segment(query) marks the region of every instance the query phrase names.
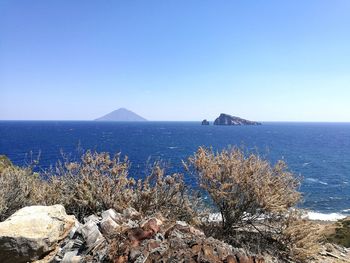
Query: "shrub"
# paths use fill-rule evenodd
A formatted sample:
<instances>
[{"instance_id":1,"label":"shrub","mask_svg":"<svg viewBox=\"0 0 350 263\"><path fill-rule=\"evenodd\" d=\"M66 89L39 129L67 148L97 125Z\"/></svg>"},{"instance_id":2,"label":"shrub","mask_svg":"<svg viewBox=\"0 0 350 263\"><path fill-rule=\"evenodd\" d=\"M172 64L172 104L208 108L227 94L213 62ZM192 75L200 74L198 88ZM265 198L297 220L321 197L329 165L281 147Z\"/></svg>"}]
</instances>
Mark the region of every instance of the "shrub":
<instances>
[{"instance_id":1,"label":"shrub","mask_svg":"<svg viewBox=\"0 0 350 263\"><path fill-rule=\"evenodd\" d=\"M165 175L165 170L159 163L155 163L151 168L150 174L143 180L138 180L137 185L135 189L133 202L133 207L143 214L152 214L160 211L164 217L171 219L183 220L189 222L195 223L195 220L198 216L198 209L200 201L200 197L195 195L191 196L183 180L183 175L179 174Z\"/></svg>"},{"instance_id":2,"label":"shrub","mask_svg":"<svg viewBox=\"0 0 350 263\"><path fill-rule=\"evenodd\" d=\"M73 214L80 220L89 215L98 213L113 207L117 211L121 212L124 208L133 207L143 214L148 215L153 213L160 212L164 215L179 220L191 221L196 215L195 209L191 208L195 198L190 197L184 183L182 175L178 174L165 175L165 169L157 162L151 167L149 175L143 179L136 182L133 178L129 178L128 171L130 165L127 157L121 162L119 154L111 158L108 153L94 153L87 151L82 157L80 162L71 162L59 163L54 169L47 171L43 177L46 179L39 194L36 195L36 202L45 205L50 205L59 203L64 205L68 213Z\"/></svg>"},{"instance_id":3,"label":"shrub","mask_svg":"<svg viewBox=\"0 0 350 263\"><path fill-rule=\"evenodd\" d=\"M319 242L321 238L320 231L319 227L315 224L307 220L303 219L300 214L295 211L291 211L287 216L282 222L281 227L281 232L278 232L275 236L276 240L278 240L279 244L283 246L281 250L288 254L284 256L290 257L300 262L304 262L319 252L320 248Z\"/></svg>"},{"instance_id":4,"label":"shrub","mask_svg":"<svg viewBox=\"0 0 350 263\"><path fill-rule=\"evenodd\" d=\"M305 235L307 232L297 233L295 226L305 226L304 221L289 211L297 204L301 197L298 188L301 181L288 171L285 163L280 161L273 166L267 161L254 154L246 156L241 149L235 148L229 151L225 150L219 153L215 153L210 149L200 147L196 153L189 160L189 167L193 167L201 188L205 190L222 216L221 228L217 234L234 245L242 246L244 242L249 246L255 245L258 249L269 246L283 253L289 250L297 259L299 255L308 255L313 253L313 248L316 243L317 236ZM256 237L259 234L262 239Z\"/></svg>"},{"instance_id":5,"label":"shrub","mask_svg":"<svg viewBox=\"0 0 350 263\"><path fill-rule=\"evenodd\" d=\"M348 217L343 219L336 222L333 226L328 228L325 234L327 241L344 246L348 248L350 247L350 218Z\"/></svg>"},{"instance_id":6,"label":"shrub","mask_svg":"<svg viewBox=\"0 0 350 263\"><path fill-rule=\"evenodd\" d=\"M126 157L122 162L119 154L111 158L108 153L94 153L87 151L82 157L80 162L67 162L62 164L58 164L55 169L45 173L48 180L46 186L46 194L42 197L41 202L48 205L53 204L60 203L64 205L68 213L74 214L80 220L87 215L96 214L110 208L120 211L124 208L128 207L132 199L133 190L132 185L136 182L128 177L128 173L129 163Z\"/></svg>"},{"instance_id":7,"label":"shrub","mask_svg":"<svg viewBox=\"0 0 350 263\"><path fill-rule=\"evenodd\" d=\"M200 147L195 155L189 159L191 164L194 165L199 181L200 187L207 191L221 213L223 228L229 230L235 227L241 227L248 224L253 225L257 222L264 216L280 215L296 204L300 198L300 194L297 190L299 186L299 181L288 171L284 162L280 161L273 167L265 160L256 155L252 154L246 157L240 149L236 148L231 151L224 150L220 153L214 154L211 150Z\"/></svg>"},{"instance_id":8,"label":"shrub","mask_svg":"<svg viewBox=\"0 0 350 263\"><path fill-rule=\"evenodd\" d=\"M40 189L40 181L38 177L34 174L30 168L26 168L24 169L10 165L3 168L0 174L0 221L4 220L15 212L19 209L25 206L33 204L32 200L35 199L37 189Z\"/></svg>"},{"instance_id":9,"label":"shrub","mask_svg":"<svg viewBox=\"0 0 350 263\"><path fill-rule=\"evenodd\" d=\"M4 155L0 155L0 175L4 169L8 167L13 166L11 161Z\"/></svg>"}]
</instances>

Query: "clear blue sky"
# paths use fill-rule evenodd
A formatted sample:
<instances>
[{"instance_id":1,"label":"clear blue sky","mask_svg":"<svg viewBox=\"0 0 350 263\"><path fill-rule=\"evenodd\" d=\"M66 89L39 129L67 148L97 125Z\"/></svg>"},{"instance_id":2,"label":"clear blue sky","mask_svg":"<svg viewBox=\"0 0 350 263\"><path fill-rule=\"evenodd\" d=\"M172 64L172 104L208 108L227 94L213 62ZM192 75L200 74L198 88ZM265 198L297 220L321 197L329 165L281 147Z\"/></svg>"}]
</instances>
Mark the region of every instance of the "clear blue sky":
<instances>
[{"instance_id":1,"label":"clear blue sky","mask_svg":"<svg viewBox=\"0 0 350 263\"><path fill-rule=\"evenodd\" d=\"M0 119L45 120L86 120L93 119L120 107L125 107L151 120L190 120L213 119L221 112L261 121L350 121L350 1L346 0L234 1L179 0L173 1L90 1L36 0L30 1L0 0Z\"/></svg>"}]
</instances>

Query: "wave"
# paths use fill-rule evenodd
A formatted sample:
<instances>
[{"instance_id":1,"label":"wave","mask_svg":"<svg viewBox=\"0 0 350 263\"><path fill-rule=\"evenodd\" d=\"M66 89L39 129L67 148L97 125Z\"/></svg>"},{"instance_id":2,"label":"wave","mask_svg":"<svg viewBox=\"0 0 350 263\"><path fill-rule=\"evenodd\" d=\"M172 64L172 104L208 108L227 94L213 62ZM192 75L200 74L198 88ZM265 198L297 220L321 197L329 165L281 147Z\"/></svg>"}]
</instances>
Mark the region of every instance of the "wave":
<instances>
[{"instance_id":1,"label":"wave","mask_svg":"<svg viewBox=\"0 0 350 263\"><path fill-rule=\"evenodd\" d=\"M305 211L303 216L301 216L305 219L307 219L315 221L335 221L343 219L347 217L348 215L343 214L339 213L323 213L312 211ZM221 214L219 213L213 213L209 215L208 221L213 222L221 222L222 220ZM350 213L350 209L346 209L348 213L349 211ZM344 212L346 211L344 210L343 210Z\"/></svg>"},{"instance_id":2,"label":"wave","mask_svg":"<svg viewBox=\"0 0 350 263\"><path fill-rule=\"evenodd\" d=\"M324 221L335 221L346 218L347 216L347 215L339 213L323 213L311 211L307 211L303 218L311 220Z\"/></svg>"},{"instance_id":3,"label":"wave","mask_svg":"<svg viewBox=\"0 0 350 263\"><path fill-rule=\"evenodd\" d=\"M320 179L312 178L305 178L305 182L306 181L313 183L317 183L325 185L328 185L328 183L318 180Z\"/></svg>"}]
</instances>

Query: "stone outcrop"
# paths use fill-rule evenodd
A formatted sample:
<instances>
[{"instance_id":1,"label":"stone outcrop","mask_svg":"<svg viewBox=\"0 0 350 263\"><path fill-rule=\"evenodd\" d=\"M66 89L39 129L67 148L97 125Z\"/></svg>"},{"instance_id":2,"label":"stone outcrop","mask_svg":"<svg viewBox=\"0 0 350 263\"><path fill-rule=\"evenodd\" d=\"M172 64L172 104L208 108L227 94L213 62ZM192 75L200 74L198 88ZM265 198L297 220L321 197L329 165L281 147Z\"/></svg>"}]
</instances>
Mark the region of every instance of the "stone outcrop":
<instances>
[{"instance_id":1,"label":"stone outcrop","mask_svg":"<svg viewBox=\"0 0 350 263\"><path fill-rule=\"evenodd\" d=\"M0 258L2 263L19 263L32 261L40 259L57 248L59 242L68 236L71 230L75 227L78 222L76 221L74 216L68 216L65 211L64 207L61 205L55 205L53 206L32 206L23 208L19 210L3 222L0 223Z\"/></svg>"},{"instance_id":2,"label":"stone outcrop","mask_svg":"<svg viewBox=\"0 0 350 263\"><path fill-rule=\"evenodd\" d=\"M63 242L59 250L60 252L55 255L53 262L73 262L116 262L120 263L133 262L211 262L217 263L222 262L230 262L234 263L239 262L265 262L263 258L252 255L248 255L245 251L231 247L231 246L213 238L207 238L202 231L181 221L174 222L166 220L160 213L150 217L142 218L140 214L133 208L127 208L122 213L118 213L112 209L103 212L100 217L90 216L84 220L85 224L78 228L74 235ZM88 235L84 235L84 228L91 232L92 238Z\"/></svg>"},{"instance_id":3,"label":"stone outcrop","mask_svg":"<svg viewBox=\"0 0 350 263\"><path fill-rule=\"evenodd\" d=\"M208 121L205 119L204 119L201 124L204 125L209 125L209 121Z\"/></svg>"},{"instance_id":4,"label":"stone outcrop","mask_svg":"<svg viewBox=\"0 0 350 263\"><path fill-rule=\"evenodd\" d=\"M221 113L219 117L215 119L214 124L215 125L227 125L231 126L236 125L261 125L261 123L253 121L246 120L238 117L232 116L227 114Z\"/></svg>"},{"instance_id":5,"label":"stone outcrop","mask_svg":"<svg viewBox=\"0 0 350 263\"><path fill-rule=\"evenodd\" d=\"M73 216L67 216L61 204L49 207L41 206L25 207L0 224L0 263L27 262L45 263L47 262L58 263L109 262L121 263L132 262L150 263L155 262L171 262L244 263L271 263L282 262L270 255L259 256L251 254L242 249L235 248L219 240L207 236L200 230L182 221L172 221L165 219L160 213L147 217L142 217L134 208L128 208L119 213L112 209L107 210L98 215L91 215L85 218L83 223L77 222ZM350 249L327 243L312 262L318 263L347 262L350 255Z\"/></svg>"}]
</instances>

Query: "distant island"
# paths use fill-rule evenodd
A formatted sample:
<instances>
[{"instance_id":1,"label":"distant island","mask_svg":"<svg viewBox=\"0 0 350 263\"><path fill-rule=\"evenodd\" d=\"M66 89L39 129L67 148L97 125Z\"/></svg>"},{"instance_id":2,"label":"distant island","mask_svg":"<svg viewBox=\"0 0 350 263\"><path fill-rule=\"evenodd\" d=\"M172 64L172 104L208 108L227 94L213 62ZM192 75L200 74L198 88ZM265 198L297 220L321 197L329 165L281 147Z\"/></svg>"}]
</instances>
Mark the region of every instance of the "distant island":
<instances>
[{"instance_id":1,"label":"distant island","mask_svg":"<svg viewBox=\"0 0 350 263\"><path fill-rule=\"evenodd\" d=\"M224 125L228 126L243 125L261 125L261 123L253 121L251 121L237 117L222 113L221 113L219 117L215 119L214 124L215 125Z\"/></svg>"},{"instance_id":2,"label":"distant island","mask_svg":"<svg viewBox=\"0 0 350 263\"><path fill-rule=\"evenodd\" d=\"M209 125L209 120L208 122L205 118L202 122L202 125Z\"/></svg>"},{"instance_id":3,"label":"distant island","mask_svg":"<svg viewBox=\"0 0 350 263\"><path fill-rule=\"evenodd\" d=\"M123 121L134 122L139 121L137 122L143 121L147 121L146 119L135 113L125 108L120 108L120 109L113 111L99 118L95 119L95 121Z\"/></svg>"}]
</instances>

